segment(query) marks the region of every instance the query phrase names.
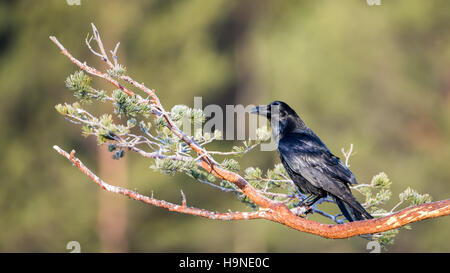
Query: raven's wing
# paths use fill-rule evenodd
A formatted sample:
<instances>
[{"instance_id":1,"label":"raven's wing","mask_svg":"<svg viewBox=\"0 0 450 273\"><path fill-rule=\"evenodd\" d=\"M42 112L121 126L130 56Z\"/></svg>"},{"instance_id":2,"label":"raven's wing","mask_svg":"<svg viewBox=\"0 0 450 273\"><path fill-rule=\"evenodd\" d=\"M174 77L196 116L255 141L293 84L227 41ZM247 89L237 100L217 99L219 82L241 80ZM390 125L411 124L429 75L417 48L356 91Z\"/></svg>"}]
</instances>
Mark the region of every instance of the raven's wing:
<instances>
[{"instance_id":1,"label":"raven's wing","mask_svg":"<svg viewBox=\"0 0 450 273\"><path fill-rule=\"evenodd\" d=\"M357 182L352 172L340 161L338 157L334 156L317 136L312 133L291 133L280 139L278 147L283 162L285 162L290 170L300 175L315 187L322 189L332 195L345 217L350 221L369 219L373 218L355 198L349 189L348 184L356 184Z\"/></svg>"},{"instance_id":2,"label":"raven's wing","mask_svg":"<svg viewBox=\"0 0 450 273\"><path fill-rule=\"evenodd\" d=\"M280 155L292 171L302 176L306 179L314 186L320 188L337 196L342 198L348 184L356 184L357 182L352 172L341 162L339 158L333 155L317 136L309 134L297 133L291 133L280 139L278 147Z\"/></svg>"}]
</instances>

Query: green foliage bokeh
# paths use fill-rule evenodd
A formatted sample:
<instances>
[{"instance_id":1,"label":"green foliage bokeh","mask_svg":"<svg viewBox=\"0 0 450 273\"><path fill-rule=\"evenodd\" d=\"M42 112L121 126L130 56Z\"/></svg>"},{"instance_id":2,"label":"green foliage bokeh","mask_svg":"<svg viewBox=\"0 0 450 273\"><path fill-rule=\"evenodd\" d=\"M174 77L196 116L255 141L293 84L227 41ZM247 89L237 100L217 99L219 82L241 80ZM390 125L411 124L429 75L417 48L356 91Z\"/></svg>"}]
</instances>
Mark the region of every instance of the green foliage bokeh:
<instances>
[{"instance_id":1,"label":"green foliage bokeh","mask_svg":"<svg viewBox=\"0 0 450 273\"><path fill-rule=\"evenodd\" d=\"M365 1L182 1L81 1L81 6L70 6L64 1L49 1L0 1L0 123L2 127L0 142L2 147L0 197L0 251L66 252L66 243L73 240L80 241L83 251L98 251L102 249L97 228L98 202L99 189L50 147L56 144L67 150L75 149L79 157L93 170L97 169L96 140L83 138L78 127L64 120L54 109L55 104L74 101L64 81L76 68L47 37L54 34L74 56L98 67L104 65L85 47L84 40L93 21L99 29L106 47L111 49L120 41L119 57L132 77L156 90L167 110L178 103L193 106L193 96L202 96L204 104L265 104L276 99L288 102L336 155L340 155L340 149L353 142L356 152L349 164L360 182L367 183L382 170L390 176L394 196L409 186L421 192L430 193L434 200L447 199L450 193L450 145L450 1L382 1L382 6L368 6ZM366 241L359 238L344 240L329 240L291 230L283 226L265 221L222 222L173 213L127 199L128 251L198 251L349 252L366 252ZM246 209L235 196L196 182L192 178L181 175L168 176L152 170L148 161L128 152L128 187L169 201L180 202L180 188L185 193L189 205L220 211ZM450 221L447 217L413 224L413 231L402 231L389 251L422 252L450 251ZM266 170L279 162L276 154L254 150L240 159L241 171L251 165ZM226 150L235 145L230 141L221 141L216 148ZM103 85L104 90L113 90L111 86ZM330 204L329 211L337 210Z\"/></svg>"}]
</instances>

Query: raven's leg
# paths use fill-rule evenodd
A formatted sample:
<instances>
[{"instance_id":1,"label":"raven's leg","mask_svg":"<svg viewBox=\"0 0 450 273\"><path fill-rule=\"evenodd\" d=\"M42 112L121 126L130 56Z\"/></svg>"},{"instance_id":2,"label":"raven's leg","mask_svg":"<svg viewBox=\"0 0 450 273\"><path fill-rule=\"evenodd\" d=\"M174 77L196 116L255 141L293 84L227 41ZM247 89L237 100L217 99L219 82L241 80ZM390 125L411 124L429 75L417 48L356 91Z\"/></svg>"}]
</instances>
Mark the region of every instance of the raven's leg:
<instances>
[{"instance_id":1,"label":"raven's leg","mask_svg":"<svg viewBox=\"0 0 450 273\"><path fill-rule=\"evenodd\" d=\"M323 198L327 196L326 195L320 194L316 196L315 197L313 200L308 200L310 201L306 202L306 206L309 208L305 211L305 214L308 214L312 212L313 205L318 201Z\"/></svg>"},{"instance_id":2,"label":"raven's leg","mask_svg":"<svg viewBox=\"0 0 450 273\"><path fill-rule=\"evenodd\" d=\"M305 206L305 204L310 203L311 200L317 197L315 196L317 195L310 194L310 195L303 198L295 207L292 211L293 213L300 216L308 213L311 211L311 207L307 206ZM302 195L301 197L303 197Z\"/></svg>"},{"instance_id":3,"label":"raven's leg","mask_svg":"<svg viewBox=\"0 0 450 273\"><path fill-rule=\"evenodd\" d=\"M311 199L315 198L317 196L310 194L312 195L310 195L306 198L300 202L298 206L304 206L302 205L307 204L311 201ZM310 205L306 205L308 206Z\"/></svg>"},{"instance_id":4,"label":"raven's leg","mask_svg":"<svg viewBox=\"0 0 450 273\"><path fill-rule=\"evenodd\" d=\"M324 197L322 195L318 195L312 200L310 200L304 204L306 204L306 206L310 207L312 206L318 201Z\"/></svg>"}]
</instances>

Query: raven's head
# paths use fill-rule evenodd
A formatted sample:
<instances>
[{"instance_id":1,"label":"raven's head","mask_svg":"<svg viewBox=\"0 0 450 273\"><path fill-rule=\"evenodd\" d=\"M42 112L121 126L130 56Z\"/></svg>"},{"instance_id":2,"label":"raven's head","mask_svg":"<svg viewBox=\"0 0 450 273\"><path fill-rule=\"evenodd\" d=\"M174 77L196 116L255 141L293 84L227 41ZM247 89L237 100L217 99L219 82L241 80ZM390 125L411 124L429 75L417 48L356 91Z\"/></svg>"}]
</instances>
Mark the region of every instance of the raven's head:
<instances>
[{"instance_id":1,"label":"raven's head","mask_svg":"<svg viewBox=\"0 0 450 273\"><path fill-rule=\"evenodd\" d=\"M261 115L267 117L271 121L271 125L274 136L277 136L277 138L282 135L288 133L297 129L302 129L307 128L306 126L294 110L287 104L281 101L275 101L265 106L258 106L250 110L249 113L253 113Z\"/></svg>"}]
</instances>

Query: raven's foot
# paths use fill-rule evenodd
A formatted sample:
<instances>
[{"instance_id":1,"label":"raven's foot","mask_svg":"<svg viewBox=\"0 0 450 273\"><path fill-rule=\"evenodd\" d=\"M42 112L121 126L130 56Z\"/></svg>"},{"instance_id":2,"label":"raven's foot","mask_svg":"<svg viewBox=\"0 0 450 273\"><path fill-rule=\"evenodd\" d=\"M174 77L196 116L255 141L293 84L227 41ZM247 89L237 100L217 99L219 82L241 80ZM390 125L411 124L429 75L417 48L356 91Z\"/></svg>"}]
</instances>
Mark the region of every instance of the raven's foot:
<instances>
[{"instance_id":1,"label":"raven's foot","mask_svg":"<svg viewBox=\"0 0 450 273\"><path fill-rule=\"evenodd\" d=\"M313 210L312 206L304 206L300 205L291 209L291 212L296 215L298 216L305 217L309 214L313 212Z\"/></svg>"},{"instance_id":2,"label":"raven's foot","mask_svg":"<svg viewBox=\"0 0 450 273\"><path fill-rule=\"evenodd\" d=\"M312 213L313 213L313 207L311 206L307 206L306 209L305 213L306 215Z\"/></svg>"},{"instance_id":3,"label":"raven's foot","mask_svg":"<svg viewBox=\"0 0 450 273\"><path fill-rule=\"evenodd\" d=\"M301 217L305 217L307 215L307 211L311 209L311 208L303 206L297 206L293 208L292 207L291 212L294 214Z\"/></svg>"}]
</instances>

